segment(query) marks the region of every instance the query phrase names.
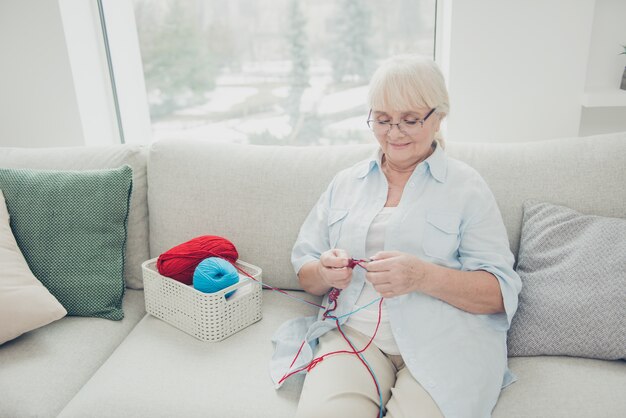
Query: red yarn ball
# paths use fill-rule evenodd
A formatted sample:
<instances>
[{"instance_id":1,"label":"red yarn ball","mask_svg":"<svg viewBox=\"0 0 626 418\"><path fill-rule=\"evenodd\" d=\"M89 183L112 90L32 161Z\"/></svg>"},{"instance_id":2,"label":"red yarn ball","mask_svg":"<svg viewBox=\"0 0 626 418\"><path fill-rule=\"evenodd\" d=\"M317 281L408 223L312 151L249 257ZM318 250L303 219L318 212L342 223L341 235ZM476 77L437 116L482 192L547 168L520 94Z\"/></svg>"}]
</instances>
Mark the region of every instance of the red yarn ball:
<instances>
[{"instance_id":1,"label":"red yarn ball","mask_svg":"<svg viewBox=\"0 0 626 418\"><path fill-rule=\"evenodd\" d=\"M194 271L199 263L203 260L209 257L221 257L233 263L238 259L238 253L233 243L223 237L207 235L197 237L174 247L159 256L157 262L157 269L161 275L171 278L188 285L192 284Z\"/></svg>"}]
</instances>

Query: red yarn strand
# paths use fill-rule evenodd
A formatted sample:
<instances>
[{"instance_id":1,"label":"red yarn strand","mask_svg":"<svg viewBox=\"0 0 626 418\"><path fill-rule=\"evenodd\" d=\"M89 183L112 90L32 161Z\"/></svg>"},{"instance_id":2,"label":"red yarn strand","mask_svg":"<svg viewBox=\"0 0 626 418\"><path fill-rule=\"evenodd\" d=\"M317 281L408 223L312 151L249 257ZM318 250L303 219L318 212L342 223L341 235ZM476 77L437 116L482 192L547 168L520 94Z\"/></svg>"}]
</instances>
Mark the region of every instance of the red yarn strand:
<instances>
[{"instance_id":1,"label":"red yarn strand","mask_svg":"<svg viewBox=\"0 0 626 418\"><path fill-rule=\"evenodd\" d=\"M361 350L357 350L349 341L339 326L339 320L330 316L327 318L332 318L336 321L338 330L353 350L352 351L346 350L340 350L327 353L310 361L307 365L286 374L279 380L279 384L283 383L288 378L305 370L310 371L319 363L329 356L340 354L352 354L357 355L362 353L368 349L372 343L378 331L381 320L383 299L381 297L378 308L378 318L375 330L372 336L366 345ZM291 364L290 369L297 359L305 342L303 342ZM366 364L367 368L375 382L374 377ZM362 363L363 360L359 358ZM378 392L378 385L377 390Z\"/></svg>"}]
</instances>

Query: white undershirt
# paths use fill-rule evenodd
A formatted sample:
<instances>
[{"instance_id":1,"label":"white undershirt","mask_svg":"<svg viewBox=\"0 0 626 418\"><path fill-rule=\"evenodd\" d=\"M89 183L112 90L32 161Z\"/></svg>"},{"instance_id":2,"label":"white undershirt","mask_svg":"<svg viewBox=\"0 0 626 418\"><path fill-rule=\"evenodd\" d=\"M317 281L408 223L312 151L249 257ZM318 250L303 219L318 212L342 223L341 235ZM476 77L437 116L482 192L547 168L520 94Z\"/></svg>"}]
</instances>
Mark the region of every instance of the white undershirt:
<instances>
[{"instance_id":1,"label":"white undershirt","mask_svg":"<svg viewBox=\"0 0 626 418\"><path fill-rule=\"evenodd\" d=\"M385 234L389 218L390 218L396 208L394 207L384 207L373 220L368 232L366 239L366 254L370 256L384 249ZM379 317L378 310L379 303L377 302L351 315L346 322L346 325L368 336L373 335ZM400 354L398 346L392 333L387 310L383 302L381 313L381 318L379 327L373 342L379 349L387 354L394 355ZM381 295L375 290L370 282L366 280L363 289L356 302L355 310L381 297Z\"/></svg>"}]
</instances>

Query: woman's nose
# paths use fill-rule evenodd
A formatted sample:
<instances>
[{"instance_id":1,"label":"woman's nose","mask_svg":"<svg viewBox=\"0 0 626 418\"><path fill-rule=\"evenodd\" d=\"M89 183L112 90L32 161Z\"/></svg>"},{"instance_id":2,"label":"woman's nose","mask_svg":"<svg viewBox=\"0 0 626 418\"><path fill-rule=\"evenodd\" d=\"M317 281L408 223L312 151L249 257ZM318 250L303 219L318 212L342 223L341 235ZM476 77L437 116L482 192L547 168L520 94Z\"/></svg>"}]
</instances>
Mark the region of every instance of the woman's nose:
<instances>
[{"instance_id":1,"label":"woman's nose","mask_svg":"<svg viewBox=\"0 0 626 418\"><path fill-rule=\"evenodd\" d=\"M390 127L388 132L387 135L392 138L396 137L397 138L401 137L405 135L404 132L401 131L400 126L399 124L390 124Z\"/></svg>"}]
</instances>

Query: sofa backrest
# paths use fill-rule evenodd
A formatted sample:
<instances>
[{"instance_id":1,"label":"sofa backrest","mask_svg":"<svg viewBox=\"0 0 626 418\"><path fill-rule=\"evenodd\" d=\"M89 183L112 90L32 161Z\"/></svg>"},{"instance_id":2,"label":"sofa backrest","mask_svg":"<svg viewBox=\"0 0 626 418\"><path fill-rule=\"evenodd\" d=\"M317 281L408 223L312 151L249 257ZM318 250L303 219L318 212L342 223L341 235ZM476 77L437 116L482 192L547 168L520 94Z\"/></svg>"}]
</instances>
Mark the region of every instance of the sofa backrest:
<instances>
[{"instance_id":1,"label":"sofa backrest","mask_svg":"<svg viewBox=\"0 0 626 418\"><path fill-rule=\"evenodd\" d=\"M241 259L262 267L264 280L270 285L293 289L300 288L290 262L290 252L302 222L335 173L366 157L375 149L375 145L348 145L332 147L291 147L240 145L184 140L158 142L151 147L148 168L148 200L150 216L150 253L153 258L175 245L200 235L218 235L231 240L237 248ZM522 203L528 199L537 199L567 206L585 213L626 218L626 133L611 135L512 144L462 143L448 143L447 154L466 162L481 173L496 196L507 230L512 251L517 254L522 218Z\"/></svg>"},{"instance_id":2,"label":"sofa backrest","mask_svg":"<svg viewBox=\"0 0 626 418\"><path fill-rule=\"evenodd\" d=\"M150 251L152 258L178 244L200 235L217 235L231 240L238 250L240 259L263 268L263 280L273 286L292 289L299 288L290 260L291 249L304 219L336 172L364 158L374 150L374 146L294 147L241 145L180 140L176 141L160 141L152 146L149 156L148 173L148 202L150 214Z\"/></svg>"},{"instance_id":3,"label":"sofa backrest","mask_svg":"<svg viewBox=\"0 0 626 418\"><path fill-rule=\"evenodd\" d=\"M141 265L148 257L148 219L146 171L147 147L135 145L68 147L54 148L0 148L0 167L11 168L21 168L55 170L85 170L115 168L128 164L133 168L133 188L128 219L128 236L125 253L125 275L126 286L137 289L143 288Z\"/></svg>"},{"instance_id":4,"label":"sofa backrest","mask_svg":"<svg viewBox=\"0 0 626 418\"><path fill-rule=\"evenodd\" d=\"M489 185L497 200L507 231L512 252L517 258L522 222L522 203L527 200L536 200L566 206L585 214L626 218L626 132L622 133L575 138L565 138L541 141L499 144L489 143L450 143L447 155L466 162L480 173Z\"/></svg>"}]
</instances>

